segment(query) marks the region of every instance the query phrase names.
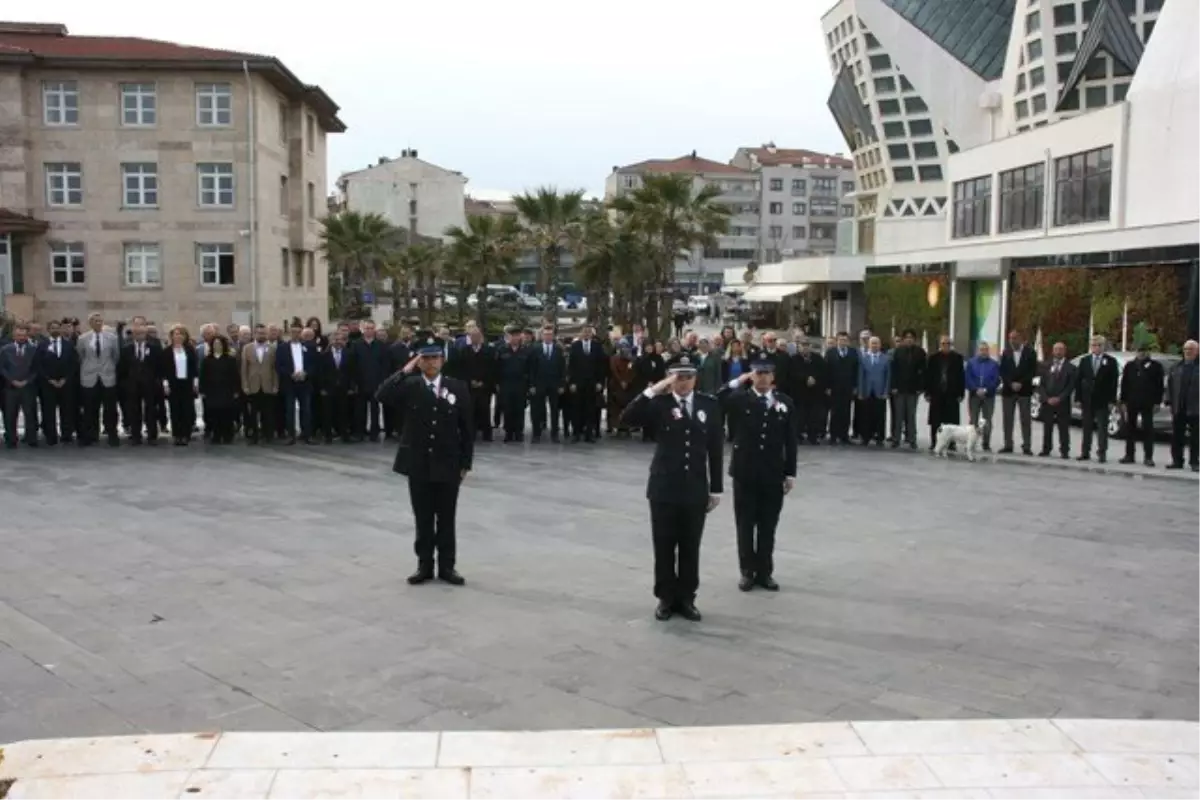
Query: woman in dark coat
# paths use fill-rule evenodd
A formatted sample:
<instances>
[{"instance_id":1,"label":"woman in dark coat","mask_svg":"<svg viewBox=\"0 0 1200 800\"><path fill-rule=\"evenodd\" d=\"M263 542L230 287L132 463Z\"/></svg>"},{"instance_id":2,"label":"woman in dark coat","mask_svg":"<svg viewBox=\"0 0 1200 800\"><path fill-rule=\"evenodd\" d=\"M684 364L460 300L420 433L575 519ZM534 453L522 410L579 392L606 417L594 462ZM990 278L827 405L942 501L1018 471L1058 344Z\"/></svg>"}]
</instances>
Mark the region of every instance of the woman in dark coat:
<instances>
[{"instance_id":1,"label":"woman in dark coat","mask_svg":"<svg viewBox=\"0 0 1200 800\"><path fill-rule=\"evenodd\" d=\"M652 341L648 339L644 343L642 354L634 363L633 372L635 377L634 388L634 394L642 391L666 377L666 362L665 347L661 341ZM655 433L652 427L646 425L642 430L642 441L654 441Z\"/></svg>"},{"instance_id":2,"label":"woman in dark coat","mask_svg":"<svg viewBox=\"0 0 1200 800\"><path fill-rule=\"evenodd\" d=\"M634 396L635 375L631 351L622 345L615 356L611 356L608 383L608 405L607 410L608 432L611 436L614 432L628 436L629 430L619 424L623 411Z\"/></svg>"},{"instance_id":3,"label":"woman in dark coat","mask_svg":"<svg viewBox=\"0 0 1200 800\"><path fill-rule=\"evenodd\" d=\"M965 377L963 356L952 349L950 337L943 334L939 340L939 350L928 358L925 373L925 397L929 404L928 421L931 432L931 451L936 444L938 427L943 424L960 424L962 400L965 394Z\"/></svg>"},{"instance_id":4,"label":"woman in dark coat","mask_svg":"<svg viewBox=\"0 0 1200 800\"><path fill-rule=\"evenodd\" d=\"M190 342L187 330L181 326L176 326L170 332L168 345L162 352L161 372L163 388L170 414L170 427L175 446L187 446L195 424L195 399L198 394L198 364L195 346Z\"/></svg>"},{"instance_id":5,"label":"woman in dark coat","mask_svg":"<svg viewBox=\"0 0 1200 800\"><path fill-rule=\"evenodd\" d=\"M218 335L214 338L201 370L200 389L205 408L214 427L211 441L215 444L229 444L233 441L235 413L241 394L239 362L231 350L226 337Z\"/></svg>"},{"instance_id":6,"label":"woman in dark coat","mask_svg":"<svg viewBox=\"0 0 1200 800\"><path fill-rule=\"evenodd\" d=\"M318 391L312 391L312 424L314 432L314 438L319 440L322 435L322 428L324 417L324 405L327 398ZM326 351L329 346L329 339L322 331L322 325L319 319L311 316L305 323L305 327L313 331L313 341L318 356Z\"/></svg>"}]
</instances>

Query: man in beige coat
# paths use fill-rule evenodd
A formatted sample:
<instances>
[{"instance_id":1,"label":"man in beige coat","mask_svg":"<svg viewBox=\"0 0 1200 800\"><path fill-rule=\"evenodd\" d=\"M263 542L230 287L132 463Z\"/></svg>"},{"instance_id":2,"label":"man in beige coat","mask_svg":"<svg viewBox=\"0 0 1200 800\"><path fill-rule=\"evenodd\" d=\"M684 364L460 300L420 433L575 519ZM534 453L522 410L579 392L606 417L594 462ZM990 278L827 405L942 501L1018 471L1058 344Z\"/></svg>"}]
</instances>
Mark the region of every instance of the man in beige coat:
<instances>
[{"instance_id":1,"label":"man in beige coat","mask_svg":"<svg viewBox=\"0 0 1200 800\"><path fill-rule=\"evenodd\" d=\"M266 325L258 324L254 330L254 341L243 346L240 353L241 382L245 405L243 417L246 437L249 443L256 444L261 436L265 443L271 443L276 428L274 417L279 386L279 378L276 369L276 344L268 341Z\"/></svg>"}]
</instances>

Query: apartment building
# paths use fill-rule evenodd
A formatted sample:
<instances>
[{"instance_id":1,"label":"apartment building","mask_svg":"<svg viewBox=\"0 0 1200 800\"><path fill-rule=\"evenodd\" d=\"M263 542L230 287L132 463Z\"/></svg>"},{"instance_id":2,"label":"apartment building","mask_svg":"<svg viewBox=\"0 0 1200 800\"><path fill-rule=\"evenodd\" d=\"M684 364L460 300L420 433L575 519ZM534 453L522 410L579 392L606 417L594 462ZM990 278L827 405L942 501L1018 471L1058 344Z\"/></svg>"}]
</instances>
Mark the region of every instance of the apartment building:
<instances>
[{"instance_id":1,"label":"apartment building","mask_svg":"<svg viewBox=\"0 0 1200 800\"><path fill-rule=\"evenodd\" d=\"M193 328L204 322L277 322L293 316L327 316L327 267L319 252L319 219L326 211L326 135L345 131L337 106L319 87L304 83L275 58L136 38L73 36L60 24L0 23L0 302L10 315L37 320L99 312L114 322L142 313L162 326L179 321Z\"/></svg>"},{"instance_id":2,"label":"apartment building","mask_svg":"<svg viewBox=\"0 0 1200 800\"><path fill-rule=\"evenodd\" d=\"M731 161L733 165L757 173L759 177L761 218L760 227L760 263L775 263L785 258L832 253L837 249L839 238L849 241L849 235L839 237L839 221L852 221L855 215L853 162L839 155L832 155L801 149L778 148L773 142L756 148L740 147Z\"/></svg>"},{"instance_id":3,"label":"apartment building","mask_svg":"<svg viewBox=\"0 0 1200 800\"><path fill-rule=\"evenodd\" d=\"M395 226L428 237L444 240L446 228L465 225L465 187L468 180L462 173L444 168L420 159L417 149L404 149L398 158L380 157L376 163L361 170L342 174L336 182L343 207L356 211L378 213Z\"/></svg>"}]
</instances>

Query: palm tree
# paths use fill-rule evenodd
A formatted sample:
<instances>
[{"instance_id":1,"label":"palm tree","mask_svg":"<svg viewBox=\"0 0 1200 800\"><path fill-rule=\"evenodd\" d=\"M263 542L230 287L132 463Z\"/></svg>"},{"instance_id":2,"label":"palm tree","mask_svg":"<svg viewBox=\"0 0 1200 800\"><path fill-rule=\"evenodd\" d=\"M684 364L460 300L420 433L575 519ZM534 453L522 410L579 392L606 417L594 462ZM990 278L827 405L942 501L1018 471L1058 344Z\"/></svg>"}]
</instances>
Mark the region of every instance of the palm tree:
<instances>
[{"instance_id":1,"label":"palm tree","mask_svg":"<svg viewBox=\"0 0 1200 800\"><path fill-rule=\"evenodd\" d=\"M610 296L617 301L617 308L646 281L649 259L641 237L628 226L615 223L606 211L594 210L585 216L574 250L576 256L574 272L577 283L587 289L589 320L594 322L600 330L606 330L615 309L610 304Z\"/></svg>"},{"instance_id":2,"label":"palm tree","mask_svg":"<svg viewBox=\"0 0 1200 800\"><path fill-rule=\"evenodd\" d=\"M338 316L357 317L363 315L363 293L366 286L373 285L389 255L390 246L394 240L395 229L381 214L346 210L325 216L321 221L320 249L330 266L330 271L338 275L343 291L348 289L351 294L350 308L340 308Z\"/></svg>"},{"instance_id":3,"label":"palm tree","mask_svg":"<svg viewBox=\"0 0 1200 800\"><path fill-rule=\"evenodd\" d=\"M408 246L395 255L396 270L410 278L417 292L418 309L422 326L429 329L433 323L434 309L437 292L437 282L441 274L443 263L443 254L440 245L419 243Z\"/></svg>"},{"instance_id":4,"label":"palm tree","mask_svg":"<svg viewBox=\"0 0 1200 800\"><path fill-rule=\"evenodd\" d=\"M611 207L617 210L631 230L640 234L643 242L650 247L653 268L645 310L647 330L658 332L664 339L669 332L676 261L681 258L688 258L695 249L715 246L717 235L727 232L731 210L726 206L713 201L722 191L714 185L707 185L696 191L693 176L689 174L643 175L642 185L629 194L611 201Z\"/></svg>"},{"instance_id":5,"label":"palm tree","mask_svg":"<svg viewBox=\"0 0 1200 800\"><path fill-rule=\"evenodd\" d=\"M521 228L517 218L510 216L477 215L467 217L465 227L454 226L446 230L445 234L450 240L450 252L451 258L468 279L464 284L476 287L477 305L477 325L486 334L487 285L504 279L513 266L520 249Z\"/></svg>"},{"instance_id":6,"label":"palm tree","mask_svg":"<svg viewBox=\"0 0 1200 800\"><path fill-rule=\"evenodd\" d=\"M559 290L559 271L562 253L570 247L572 239L577 236L584 210L584 192L580 190L561 193L554 187L540 187L534 192L515 196L512 201L523 219L525 242L537 253L539 269L539 289L546 294L544 315L548 322L554 323L557 317Z\"/></svg>"}]
</instances>

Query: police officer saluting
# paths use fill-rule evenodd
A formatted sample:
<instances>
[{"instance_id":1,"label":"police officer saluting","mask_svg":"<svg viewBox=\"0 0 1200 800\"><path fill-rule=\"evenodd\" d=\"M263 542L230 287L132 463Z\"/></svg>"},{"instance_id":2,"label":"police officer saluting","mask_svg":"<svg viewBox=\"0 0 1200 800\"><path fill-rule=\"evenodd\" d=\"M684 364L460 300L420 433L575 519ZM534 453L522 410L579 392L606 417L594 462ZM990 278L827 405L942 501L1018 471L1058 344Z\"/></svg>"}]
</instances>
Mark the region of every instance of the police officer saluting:
<instances>
[{"instance_id":1,"label":"police officer saluting","mask_svg":"<svg viewBox=\"0 0 1200 800\"><path fill-rule=\"evenodd\" d=\"M458 586L466 583L456 570L456 539L455 520L459 486L472 467L474 434L469 390L464 382L441 374L445 350L441 340L426 332L414 339L417 354L402 369L388 378L377 390L376 400L395 409L396 425L402 434L392 470L408 477L410 499L416 527L415 551L418 561L418 570L407 578L409 584L423 584L435 576L435 552L437 560L437 577L447 583Z\"/></svg>"},{"instance_id":2,"label":"police officer saluting","mask_svg":"<svg viewBox=\"0 0 1200 800\"><path fill-rule=\"evenodd\" d=\"M667 377L648 388L629 404L622 416L622 424L631 427L653 426L657 433L647 490L650 510L655 563L654 593L658 600L655 618L666 621L675 613L694 622L702 618L694 603L699 581L698 559L706 514L717 506L722 490L723 428L720 406L715 397L695 392L696 365L686 354L669 363Z\"/></svg>"},{"instance_id":3,"label":"police officer saluting","mask_svg":"<svg viewBox=\"0 0 1200 800\"><path fill-rule=\"evenodd\" d=\"M729 382L718 394L726 413L737 419L730 471L733 483L740 574L739 589L749 592L756 584L770 591L778 591L779 585L773 578L773 556L776 528L785 495L794 488L797 465L797 413L792 399L774 390L774 363L760 359L751 365L751 371Z\"/></svg>"}]
</instances>

